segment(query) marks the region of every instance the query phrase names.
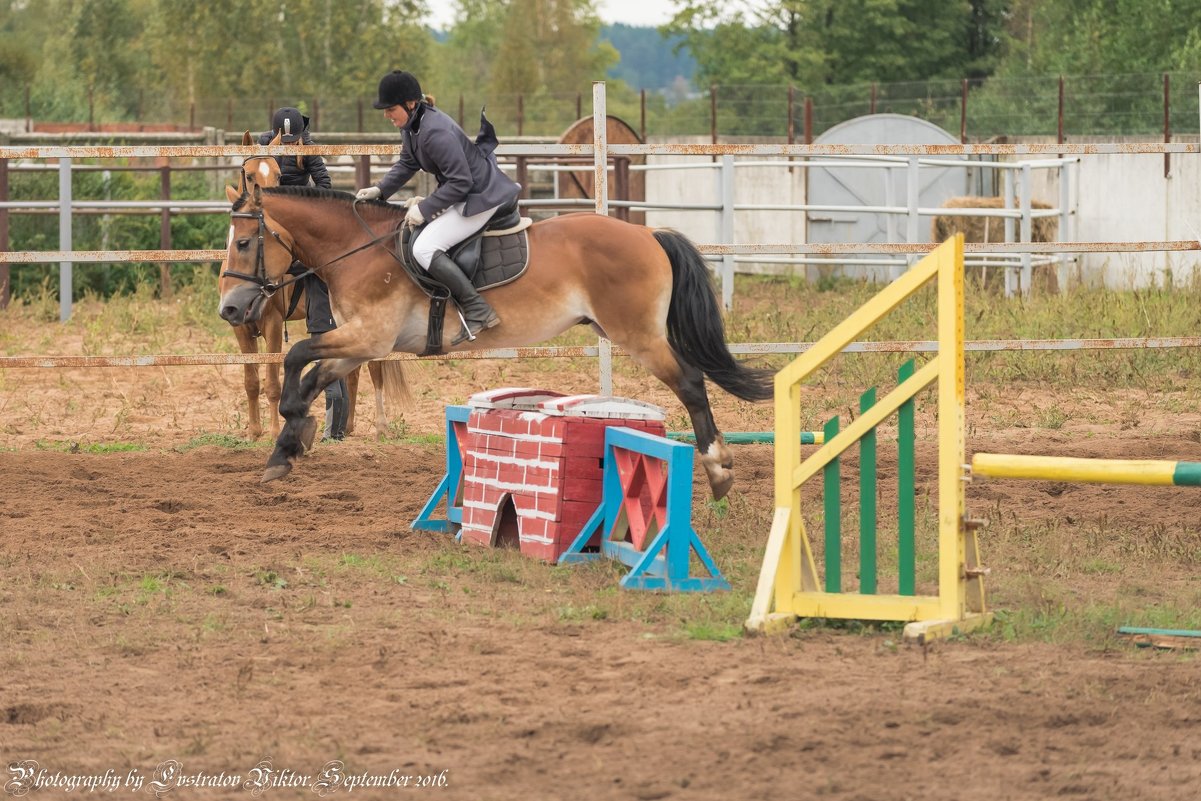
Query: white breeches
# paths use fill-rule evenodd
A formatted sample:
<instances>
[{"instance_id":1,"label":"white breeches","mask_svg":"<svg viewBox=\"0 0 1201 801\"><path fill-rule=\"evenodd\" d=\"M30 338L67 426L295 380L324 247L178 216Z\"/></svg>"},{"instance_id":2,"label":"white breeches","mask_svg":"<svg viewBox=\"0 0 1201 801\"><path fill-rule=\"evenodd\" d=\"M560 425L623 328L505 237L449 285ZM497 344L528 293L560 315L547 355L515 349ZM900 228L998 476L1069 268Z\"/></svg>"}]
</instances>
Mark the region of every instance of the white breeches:
<instances>
[{"instance_id":1,"label":"white breeches","mask_svg":"<svg viewBox=\"0 0 1201 801\"><path fill-rule=\"evenodd\" d=\"M422 268L428 270L435 252L449 252L452 248L483 227L499 206L469 217L463 215L464 203L460 202L451 206L424 227L413 246L413 255Z\"/></svg>"}]
</instances>

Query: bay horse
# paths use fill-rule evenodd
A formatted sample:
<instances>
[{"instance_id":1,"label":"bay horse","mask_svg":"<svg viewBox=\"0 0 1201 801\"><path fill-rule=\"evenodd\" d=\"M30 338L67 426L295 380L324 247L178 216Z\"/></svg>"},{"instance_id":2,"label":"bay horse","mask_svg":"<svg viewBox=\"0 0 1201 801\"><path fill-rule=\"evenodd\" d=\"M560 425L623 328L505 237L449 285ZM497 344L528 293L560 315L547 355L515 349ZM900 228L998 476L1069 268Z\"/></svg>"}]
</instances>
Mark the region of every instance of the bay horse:
<instances>
[{"instance_id":1,"label":"bay horse","mask_svg":"<svg viewBox=\"0 0 1201 801\"><path fill-rule=\"evenodd\" d=\"M284 327L286 321L304 321L305 313L303 291L294 284L287 287L268 302L257 320L231 327L242 354L259 353L259 337L263 340L264 352L279 353L283 351ZM253 184L265 188L280 185L280 170L277 161L272 156L253 156L244 160L238 177L242 192ZM248 420L245 434L248 439L257 440L263 433L259 402L261 389L258 364L244 364L244 387L248 404ZM267 364L265 369L268 422L272 439L278 435L280 427L278 409L281 390L279 364ZM369 361L368 367L375 389L376 417L376 436L381 439L386 436L388 423L385 407L382 374L378 363ZM360 369L356 367L347 374L348 406L346 434L353 434ZM274 270L287 270L291 263L291 255L281 241L263 256ZM244 131L242 145L254 144L250 132ZM224 261L218 274L222 275L228 267ZM281 144L279 134L269 144ZM219 282L219 292L224 291Z\"/></svg>"},{"instance_id":2,"label":"bay horse","mask_svg":"<svg viewBox=\"0 0 1201 801\"><path fill-rule=\"evenodd\" d=\"M451 348L459 326L450 322L443 335L443 350L457 351L528 346L551 338L577 324L590 324L624 350L673 391L690 415L701 462L715 500L724 497L733 483L732 456L714 420L705 387L706 376L724 390L744 400L761 401L773 397L773 373L744 366L729 352L719 305L708 266L695 246L678 231L652 229L593 213L577 213L535 222L528 230L528 268L518 279L488 290L487 298L503 323ZM405 210L381 201L358 202L348 193L308 188L254 186L240 193L228 186L232 225L227 257L231 272L219 302L219 315L233 325L253 321L287 277L266 267L262 254L263 231L289 231L295 254L322 274L329 286L338 329L293 345L285 359L283 394L278 408L286 421L263 475L263 482L282 478L311 444L317 421L308 415L310 404L324 386L366 360L381 358L393 351L420 353L426 345L429 300L387 247L402 222ZM316 359L320 365L301 376L302 370Z\"/></svg>"}]
</instances>

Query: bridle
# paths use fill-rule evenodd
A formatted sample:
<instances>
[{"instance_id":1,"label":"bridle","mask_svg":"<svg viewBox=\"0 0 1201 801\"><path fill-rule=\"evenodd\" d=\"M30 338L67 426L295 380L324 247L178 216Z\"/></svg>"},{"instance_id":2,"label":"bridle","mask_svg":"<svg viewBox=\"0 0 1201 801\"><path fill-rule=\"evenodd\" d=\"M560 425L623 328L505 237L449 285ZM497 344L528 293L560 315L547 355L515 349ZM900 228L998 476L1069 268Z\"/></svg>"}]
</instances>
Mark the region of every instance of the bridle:
<instances>
[{"instance_id":1,"label":"bridle","mask_svg":"<svg viewBox=\"0 0 1201 801\"><path fill-rule=\"evenodd\" d=\"M266 224L264 211L261 207L255 211L249 212L231 211L231 218L257 219L258 225L254 275L227 270L222 273L222 277L226 276L256 284L265 297L270 298L280 289L296 281L299 277L291 277L279 282L272 282L267 275L265 265L265 236L268 232L288 253L294 263L296 260L295 252L282 238L278 232Z\"/></svg>"}]
</instances>

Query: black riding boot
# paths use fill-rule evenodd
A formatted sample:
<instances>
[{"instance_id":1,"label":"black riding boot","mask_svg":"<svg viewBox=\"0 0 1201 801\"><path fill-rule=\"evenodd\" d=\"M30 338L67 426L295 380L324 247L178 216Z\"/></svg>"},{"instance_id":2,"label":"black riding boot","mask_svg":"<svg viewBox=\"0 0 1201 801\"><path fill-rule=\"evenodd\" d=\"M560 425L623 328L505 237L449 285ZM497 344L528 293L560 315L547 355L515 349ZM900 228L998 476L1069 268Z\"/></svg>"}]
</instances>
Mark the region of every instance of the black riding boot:
<instances>
[{"instance_id":1,"label":"black riding boot","mask_svg":"<svg viewBox=\"0 0 1201 801\"><path fill-rule=\"evenodd\" d=\"M465 340L474 340L476 334L483 330L494 327L501 322L498 315L476 290L470 281L452 258L440 251L433 256L428 272L432 278L446 285L459 307L466 322L466 329L450 343L456 345Z\"/></svg>"},{"instance_id":2,"label":"black riding boot","mask_svg":"<svg viewBox=\"0 0 1201 801\"><path fill-rule=\"evenodd\" d=\"M326 409L324 439L339 440L344 439L349 410L349 399L345 379L339 379L326 387L325 391Z\"/></svg>"}]
</instances>

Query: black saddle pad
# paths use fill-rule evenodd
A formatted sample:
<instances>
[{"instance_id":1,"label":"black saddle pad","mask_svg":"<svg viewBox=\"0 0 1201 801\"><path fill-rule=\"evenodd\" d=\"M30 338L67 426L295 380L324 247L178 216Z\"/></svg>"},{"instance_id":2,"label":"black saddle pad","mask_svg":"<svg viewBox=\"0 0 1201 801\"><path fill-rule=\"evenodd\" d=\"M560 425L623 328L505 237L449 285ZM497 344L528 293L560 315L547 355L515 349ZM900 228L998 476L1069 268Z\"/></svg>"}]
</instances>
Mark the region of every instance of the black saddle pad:
<instances>
[{"instance_id":1,"label":"black saddle pad","mask_svg":"<svg viewBox=\"0 0 1201 801\"><path fill-rule=\"evenodd\" d=\"M480 265L472 280L474 286L481 291L511 282L521 276L528 267L528 241L526 229L515 233L483 236Z\"/></svg>"}]
</instances>

